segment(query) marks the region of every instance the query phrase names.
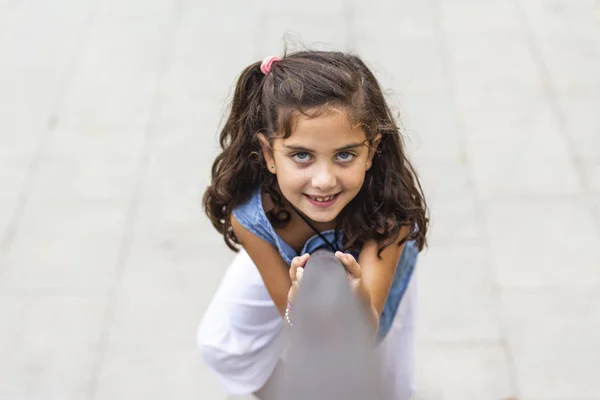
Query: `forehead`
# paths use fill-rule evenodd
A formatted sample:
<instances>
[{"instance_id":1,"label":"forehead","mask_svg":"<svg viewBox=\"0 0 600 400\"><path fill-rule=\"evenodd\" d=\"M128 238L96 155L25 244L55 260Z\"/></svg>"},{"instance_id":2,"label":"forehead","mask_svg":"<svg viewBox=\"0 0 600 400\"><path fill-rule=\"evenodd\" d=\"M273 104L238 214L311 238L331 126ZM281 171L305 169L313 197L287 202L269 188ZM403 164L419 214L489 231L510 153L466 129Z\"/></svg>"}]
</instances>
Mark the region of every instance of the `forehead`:
<instances>
[{"instance_id":1,"label":"forehead","mask_svg":"<svg viewBox=\"0 0 600 400\"><path fill-rule=\"evenodd\" d=\"M281 145L288 146L301 146L317 150L320 149L326 150L330 148L338 148L351 143L361 142L367 139L365 132L361 127L354 124L345 112L337 110L329 110L317 116L311 117L301 115L297 115L290 137L277 140Z\"/></svg>"}]
</instances>

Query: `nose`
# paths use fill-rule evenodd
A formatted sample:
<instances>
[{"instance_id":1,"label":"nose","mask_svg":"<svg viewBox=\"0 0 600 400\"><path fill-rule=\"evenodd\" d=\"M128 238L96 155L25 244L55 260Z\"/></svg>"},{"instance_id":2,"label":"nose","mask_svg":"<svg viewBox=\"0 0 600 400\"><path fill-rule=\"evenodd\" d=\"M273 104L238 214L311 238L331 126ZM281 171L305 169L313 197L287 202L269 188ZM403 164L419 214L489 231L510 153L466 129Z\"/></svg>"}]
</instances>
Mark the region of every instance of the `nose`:
<instances>
[{"instance_id":1,"label":"nose","mask_svg":"<svg viewBox=\"0 0 600 400\"><path fill-rule=\"evenodd\" d=\"M332 172L332 167L326 164L318 166L315 170L312 179L312 186L317 189L321 190L325 192L336 186L336 177L333 171Z\"/></svg>"}]
</instances>

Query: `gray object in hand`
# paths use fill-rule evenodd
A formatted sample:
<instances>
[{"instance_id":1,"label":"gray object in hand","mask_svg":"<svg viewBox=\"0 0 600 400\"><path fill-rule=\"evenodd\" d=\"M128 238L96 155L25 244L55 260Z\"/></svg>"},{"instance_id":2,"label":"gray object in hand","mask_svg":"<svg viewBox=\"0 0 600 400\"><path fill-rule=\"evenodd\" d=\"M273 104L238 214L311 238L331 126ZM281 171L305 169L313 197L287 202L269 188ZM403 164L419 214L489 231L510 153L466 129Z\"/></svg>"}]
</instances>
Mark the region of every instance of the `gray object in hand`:
<instances>
[{"instance_id":1,"label":"gray object in hand","mask_svg":"<svg viewBox=\"0 0 600 400\"><path fill-rule=\"evenodd\" d=\"M390 400L379 372L379 361L374 351L374 341L372 329L369 325L366 311L352 292L347 274L343 265L330 251L318 250L311 255L305 267L301 285L291 311L292 329L281 376L275 389L276 399L287 400L369 400L373 399Z\"/></svg>"}]
</instances>

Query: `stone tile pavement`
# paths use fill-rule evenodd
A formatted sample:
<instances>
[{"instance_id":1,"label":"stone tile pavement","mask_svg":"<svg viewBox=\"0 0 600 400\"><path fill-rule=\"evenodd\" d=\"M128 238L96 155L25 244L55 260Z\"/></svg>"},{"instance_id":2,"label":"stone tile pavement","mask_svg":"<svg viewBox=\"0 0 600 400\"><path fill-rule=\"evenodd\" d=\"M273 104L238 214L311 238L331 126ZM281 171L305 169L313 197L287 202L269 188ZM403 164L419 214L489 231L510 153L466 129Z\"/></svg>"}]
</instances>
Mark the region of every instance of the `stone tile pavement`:
<instances>
[{"instance_id":1,"label":"stone tile pavement","mask_svg":"<svg viewBox=\"0 0 600 400\"><path fill-rule=\"evenodd\" d=\"M287 2L272 1L110 0L0 0L0 337L0 399L222 399L226 398L193 349L195 328L232 255L202 214L198 199L208 179L210 162L217 150L216 133L234 79L244 66L269 54L282 52L284 33L291 44L357 51L373 67L402 116L407 133L406 145L422 177L432 211L430 245L419 265L418 399L600 400L600 117L600 4L594 0L487 0L371 1L347 0Z\"/></svg>"}]
</instances>

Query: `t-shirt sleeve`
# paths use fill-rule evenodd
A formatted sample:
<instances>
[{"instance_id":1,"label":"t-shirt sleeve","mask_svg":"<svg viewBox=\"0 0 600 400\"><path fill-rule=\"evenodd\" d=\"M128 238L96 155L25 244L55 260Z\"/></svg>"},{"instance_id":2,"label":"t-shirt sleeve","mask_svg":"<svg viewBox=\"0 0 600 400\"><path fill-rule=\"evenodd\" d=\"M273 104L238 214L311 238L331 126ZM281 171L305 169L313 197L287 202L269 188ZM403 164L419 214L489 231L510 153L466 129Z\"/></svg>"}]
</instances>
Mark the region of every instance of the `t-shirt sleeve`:
<instances>
[{"instance_id":1,"label":"t-shirt sleeve","mask_svg":"<svg viewBox=\"0 0 600 400\"><path fill-rule=\"evenodd\" d=\"M275 245L275 241L266 224L270 223L265 218L260 199L260 190L253 193L249 199L235 208L232 212L237 221L244 227L255 235L273 245Z\"/></svg>"}]
</instances>

